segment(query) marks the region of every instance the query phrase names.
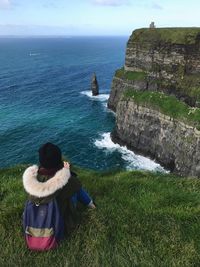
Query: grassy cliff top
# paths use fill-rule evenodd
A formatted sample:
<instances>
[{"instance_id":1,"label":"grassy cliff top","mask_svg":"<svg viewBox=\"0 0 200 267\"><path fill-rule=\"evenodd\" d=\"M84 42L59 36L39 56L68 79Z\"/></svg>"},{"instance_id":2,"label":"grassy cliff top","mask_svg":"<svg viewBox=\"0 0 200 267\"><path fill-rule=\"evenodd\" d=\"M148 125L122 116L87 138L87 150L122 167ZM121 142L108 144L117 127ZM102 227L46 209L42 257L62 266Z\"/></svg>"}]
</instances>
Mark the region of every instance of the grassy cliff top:
<instances>
[{"instance_id":1,"label":"grassy cliff top","mask_svg":"<svg viewBox=\"0 0 200 267\"><path fill-rule=\"evenodd\" d=\"M130 88L125 91L123 100L124 99L131 99L135 102L144 106L145 106L156 109L162 113L167 115L171 117L172 118L177 119L184 122L196 127L199 131L200 129L200 108L193 108L189 106L183 102L177 99L175 96L167 95L161 92L143 91L138 91L131 88Z\"/></svg>"},{"instance_id":2,"label":"grassy cliff top","mask_svg":"<svg viewBox=\"0 0 200 267\"><path fill-rule=\"evenodd\" d=\"M115 73L115 77L122 78L120 79L125 79L135 81L142 81L146 79L147 75L145 72L141 72L125 71L124 67L121 67L123 68L117 70Z\"/></svg>"},{"instance_id":3,"label":"grassy cliff top","mask_svg":"<svg viewBox=\"0 0 200 267\"><path fill-rule=\"evenodd\" d=\"M84 186L94 198L97 205L97 210L81 209L81 221L80 225L69 239L64 241L57 250L44 253L36 253L28 251L23 240L21 220L24 203L26 196L22 186L22 177L25 167L21 166L12 168L0 170L1 183L0 192L0 247L1 251L0 266L21 267L28 266L49 267L53 266L94 267L107 267L114 266L118 267L131 266L199 266L200 260L200 196L200 180L182 178L172 175L138 171L128 172L114 172L100 173L75 168Z\"/></svg>"},{"instance_id":4,"label":"grassy cliff top","mask_svg":"<svg viewBox=\"0 0 200 267\"><path fill-rule=\"evenodd\" d=\"M143 43L155 43L160 42L174 44L185 44L183 45L190 44L195 44L198 38L199 41L200 39L200 28L159 28L151 29L147 28L144 28L133 31L128 43L131 44L132 42Z\"/></svg>"}]
</instances>

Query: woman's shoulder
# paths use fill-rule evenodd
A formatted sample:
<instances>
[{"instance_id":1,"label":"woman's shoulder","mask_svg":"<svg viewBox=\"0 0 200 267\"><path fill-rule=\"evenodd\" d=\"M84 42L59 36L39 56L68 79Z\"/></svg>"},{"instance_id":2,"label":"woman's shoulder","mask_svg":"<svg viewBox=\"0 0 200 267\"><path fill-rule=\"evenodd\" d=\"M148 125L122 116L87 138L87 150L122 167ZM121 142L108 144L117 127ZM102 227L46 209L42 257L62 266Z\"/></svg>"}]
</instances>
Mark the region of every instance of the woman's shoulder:
<instances>
[{"instance_id":1,"label":"woman's shoulder","mask_svg":"<svg viewBox=\"0 0 200 267\"><path fill-rule=\"evenodd\" d=\"M64 192L65 196L69 196L69 197L71 196L81 189L82 185L80 180L79 179L77 174L71 171L71 175L69 179L67 184L62 188L60 193L63 194Z\"/></svg>"},{"instance_id":2,"label":"woman's shoulder","mask_svg":"<svg viewBox=\"0 0 200 267\"><path fill-rule=\"evenodd\" d=\"M76 173L72 171L70 171L71 175L69 180L68 183L70 185L75 185L79 187L81 187L81 182L77 174L78 173Z\"/></svg>"}]
</instances>

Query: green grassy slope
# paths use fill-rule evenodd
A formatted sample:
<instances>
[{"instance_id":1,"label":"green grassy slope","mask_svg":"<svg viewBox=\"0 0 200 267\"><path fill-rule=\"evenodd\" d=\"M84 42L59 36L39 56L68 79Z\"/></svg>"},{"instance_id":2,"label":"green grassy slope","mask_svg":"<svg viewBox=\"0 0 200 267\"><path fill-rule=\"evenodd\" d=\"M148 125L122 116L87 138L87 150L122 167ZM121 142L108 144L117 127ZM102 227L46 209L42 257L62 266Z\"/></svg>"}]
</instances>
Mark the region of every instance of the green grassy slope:
<instances>
[{"instance_id":1,"label":"green grassy slope","mask_svg":"<svg viewBox=\"0 0 200 267\"><path fill-rule=\"evenodd\" d=\"M200 127L200 108L197 108L191 107L176 98L175 96L167 95L161 92L143 91L139 91L129 88L124 92L123 99L126 100L131 100L137 103L147 107L155 109L166 115L170 116L171 118L178 119L192 126L195 126L199 131Z\"/></svg>"},{"instance_id":2,"label":"green grassy slope","mask_svg":"<svg viewBox=\"0 0 200 267\"><path fill-rule=\"evenodd\" d=\"M184 28L178 27L180 28L157 28L153 29L145 28L134 30L129 41L129 43L134 42L142 43L147 42L163 42L171 44L179 44L188 45L195 44L200 34L200 28L198 27L192 27Z\"/></svg>"},{"instance_id":3,"label":"green grassy slope","mask_svg":"<svg viewBox=\"0 0 200 267\"><path fill-rule=\"evenodd\" d=\"M135 81L142 81L146 79L147 75L145 72L141 72L125 71L123 66L120 70L119 68L115 73L115 76L119 78Z\"/></svg>"},{"instance_id":4,"label":"green grassy slope","mask_svg":"<svg viewBox=\"0 0 200 267\"><path fill-rule=\"evenodd\" d=\"M26 196L23 190L21 177L24 170L24 166L0 170L1 185L0 190L0 266L63 266L91 267L132 266L199 266L200 262L200 179L185 179L166 174L155 174L148 172L122 172L96 173L91 171L76 169L84 186L95 199L98 206L96 210L83 209L81 214L82 222L70 239L64 241L57 250L43 253L30 252L26 249L21 230L21 217Z\"/></svg>"}]
</instances>

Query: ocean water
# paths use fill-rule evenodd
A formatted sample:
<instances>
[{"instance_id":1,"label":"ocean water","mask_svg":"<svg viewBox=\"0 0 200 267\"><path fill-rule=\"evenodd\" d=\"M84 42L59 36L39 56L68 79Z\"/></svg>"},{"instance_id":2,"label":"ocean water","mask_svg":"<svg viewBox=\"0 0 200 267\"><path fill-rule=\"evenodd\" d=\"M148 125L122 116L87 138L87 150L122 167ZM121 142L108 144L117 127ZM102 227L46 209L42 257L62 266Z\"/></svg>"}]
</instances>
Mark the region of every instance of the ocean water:
<instances>
[{"instance_id":1,"label":"ocean water","mask_svg":"<svg viewBox=\"0 0 200 267\"><path fill-rule=\"evenodd\" d=\"M129 38L123 37L75 37L71 38L0 38L0 167L11 166L20 163L38 163L38 149L43 143L52 142L60 146L64 155L68 158L71 163L84 167L98 170L121 169L143 169L164 171L159 165L149 159L137 155L126 148L113 143L110 138L110 133L114 127L115 117L114 113L107 109L107 104L112 80L115 70L124 64L126 43ZM95 71L100 87L100 96L92 97L90 90L91 77Z\"/></svg>"}]
</instances>

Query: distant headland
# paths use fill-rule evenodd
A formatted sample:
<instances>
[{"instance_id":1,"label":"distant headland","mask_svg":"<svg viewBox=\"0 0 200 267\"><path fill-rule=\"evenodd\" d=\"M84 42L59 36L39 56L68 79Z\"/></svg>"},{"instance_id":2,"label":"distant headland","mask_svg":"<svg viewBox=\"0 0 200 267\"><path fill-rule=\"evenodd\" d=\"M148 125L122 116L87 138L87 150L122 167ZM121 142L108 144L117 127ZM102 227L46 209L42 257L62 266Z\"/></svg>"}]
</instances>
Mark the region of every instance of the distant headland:
<instances>
[{"instance_id":1,"label":"distant headland","mask_svg":"<svg viewBox=\"0 0 200 267\"><path fill-rule=\"evenodd\" d=\"M151 27L135 30L130 37L127 46L126 52L125 65L120 69L116 71L113 81L108 107L116 112L116 127L112 135L115 141L125 144L133 150L149 156L168 168L172 171L182 175L193 176L200 176L200 80L200 28L159 28Z\"/></svg>"}]
</instances>

